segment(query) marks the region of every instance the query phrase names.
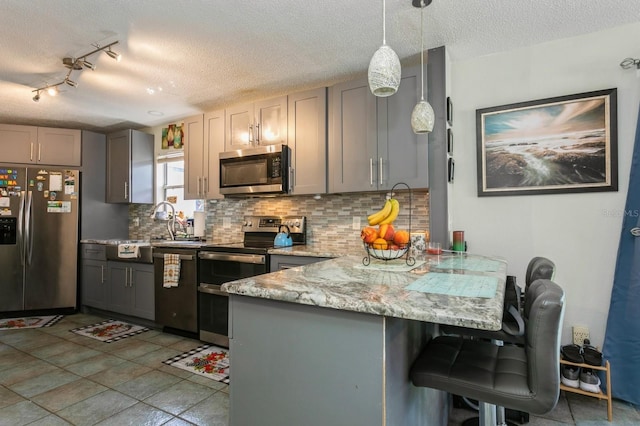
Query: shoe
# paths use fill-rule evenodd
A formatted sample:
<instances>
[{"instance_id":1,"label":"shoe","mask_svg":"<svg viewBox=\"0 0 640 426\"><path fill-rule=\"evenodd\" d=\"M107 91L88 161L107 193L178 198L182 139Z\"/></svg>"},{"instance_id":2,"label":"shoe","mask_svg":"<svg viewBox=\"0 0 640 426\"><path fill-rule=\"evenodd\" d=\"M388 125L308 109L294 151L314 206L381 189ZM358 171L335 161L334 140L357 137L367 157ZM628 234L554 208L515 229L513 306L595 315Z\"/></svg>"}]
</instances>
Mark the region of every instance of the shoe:
<instances>
[{"instance_id":1,"label":"shoe","mask_svg":"<svg viewBox=\"0 0 640 426\"><path fill-rule=\"evenodd\" d=\"M597 366L602 366L602 353L595 348L595 347L590 345L589 339L585 339L584 344L582 349L584 361L587 364Z\"/></svg>"},{"instance_id":2,"label":"shoe","mask_svg":"<svg viewBox=\"0 0 640 426\"><path fill-rule=\"evenodd\" d=\"M574 388L579 388L580 368L576 366L566 365L562 365L561 374L561 382L566 386Z\"/></svg>"},{"instance_id":3,"label":"shoe","mask_svg":"<svg viewBox=\"0 0 640 426\"><path fill-rule=\"evenodd\" d=\"M584 358L582 354L582 349L579 345L573 344L562 346L561 350L561 354L564 359L571 362L576 363L584 363Z\"/></svg>"},{"instance_id":4,"label":"shoe","mask_svg":"<svg viewBox=\"0 0 640 426\"><path fill-rule=\"evenodd\" d=\"M583 368L580 374L579 387L584 391L595 393L601 393L600 386L601 382L599 378L591 369Z\"/></svg>"}]
</instances>

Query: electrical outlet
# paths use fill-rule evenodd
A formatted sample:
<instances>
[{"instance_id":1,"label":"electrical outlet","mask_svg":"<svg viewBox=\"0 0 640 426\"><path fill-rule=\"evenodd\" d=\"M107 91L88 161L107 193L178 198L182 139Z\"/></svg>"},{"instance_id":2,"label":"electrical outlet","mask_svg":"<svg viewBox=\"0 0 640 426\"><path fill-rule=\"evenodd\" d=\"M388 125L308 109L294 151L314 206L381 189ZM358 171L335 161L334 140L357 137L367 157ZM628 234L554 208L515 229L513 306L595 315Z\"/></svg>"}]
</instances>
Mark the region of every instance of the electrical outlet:
<instances>
[{"instance_id":1,"label":"electrical outlet","mask_svg":"<svg viewBox=\"0 0 640 426\"><path fill-rule=\"evenodd\" d=\"M589 339L589 330L587 326L576 325L572 327L573 337L573 343L582 346L584 342L585 339Z\"/></svg>"},{"instance_id":2,"label":"electrical outlet","mask_svg":"<svg viewBox=\"0 0 640 426\"><path fill-rule=\"evenodd\" d=\"M140 221L139 217L135 217L133 220L133 226L135 227L139 227L140 225Z\"/></svg>"},{"instance_id":3,"label":"electrical outlet","mask_svg":"<svg viewBox=\"0 0 640 426\"><path fill-rule=\"evenodd\" d=\"M360 218L361 217L355 216L352 219L352 229L355 230L360 230L361 225Z\"/></svg>"}]
</instances>

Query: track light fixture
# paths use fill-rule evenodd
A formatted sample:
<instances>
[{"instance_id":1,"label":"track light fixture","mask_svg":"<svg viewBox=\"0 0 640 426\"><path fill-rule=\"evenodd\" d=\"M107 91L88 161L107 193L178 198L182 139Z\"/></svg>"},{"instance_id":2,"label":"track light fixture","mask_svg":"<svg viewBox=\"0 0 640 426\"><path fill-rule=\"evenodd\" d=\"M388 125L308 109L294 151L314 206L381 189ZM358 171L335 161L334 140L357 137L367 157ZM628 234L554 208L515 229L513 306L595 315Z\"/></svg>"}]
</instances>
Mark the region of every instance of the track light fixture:
<instances>
[{"instance_id":1,"label":"track light fixture","mask_svg":"<svg viewBox=\"0 0 640 426\"><path fill-rule=\"evenodd\" d=\"M118 62L120 61L121 55L111 50L111 47L120 42L116 41L103 46L94 43L95 50L80 56L78 58L66 57L62 59L62 62L65 67L69 69L63 81L53 84L48 84L45 86L32 90L32 92L36 92L32 99L37 103L40 99L40 92L44 91L51 96L55 96L58 92L58 86L66 84L74 88L78 86L77 82L70 79L71 73L74 71L80 71L86 68L87 69L95 70L96 68L95 64L86 59L91 55L103 51Z\"/></svg>"}]
</instances>

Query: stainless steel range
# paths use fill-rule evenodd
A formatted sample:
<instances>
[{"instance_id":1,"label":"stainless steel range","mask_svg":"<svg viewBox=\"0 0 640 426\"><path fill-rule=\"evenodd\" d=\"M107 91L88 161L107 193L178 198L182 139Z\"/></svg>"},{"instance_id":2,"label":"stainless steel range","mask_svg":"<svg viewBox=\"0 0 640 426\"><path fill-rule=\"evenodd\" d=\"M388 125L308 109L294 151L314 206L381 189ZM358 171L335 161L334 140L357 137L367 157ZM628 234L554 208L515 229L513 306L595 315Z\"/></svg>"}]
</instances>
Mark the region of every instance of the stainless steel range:
<instances>
[{"instance_id":1,"label":"stainless steel range","mask_svg":"<svg viewBox=\"0 0 640 426\"><path fill-rule=\"evenodd\" d=\"M245 216L242 227L243 241L235 243L204 245L199 252L199 268L200 282L198 287L199 321L199 336L200 340L227 347L229 343L228 334L228 294L220 290L221 285L227 282L258 275L269 272L269 259L268 250L274 247L274 240L283 225L288 227L293 244L297 245L306 244L306 218L302 216Z\"/></svg>"}]
</instances>

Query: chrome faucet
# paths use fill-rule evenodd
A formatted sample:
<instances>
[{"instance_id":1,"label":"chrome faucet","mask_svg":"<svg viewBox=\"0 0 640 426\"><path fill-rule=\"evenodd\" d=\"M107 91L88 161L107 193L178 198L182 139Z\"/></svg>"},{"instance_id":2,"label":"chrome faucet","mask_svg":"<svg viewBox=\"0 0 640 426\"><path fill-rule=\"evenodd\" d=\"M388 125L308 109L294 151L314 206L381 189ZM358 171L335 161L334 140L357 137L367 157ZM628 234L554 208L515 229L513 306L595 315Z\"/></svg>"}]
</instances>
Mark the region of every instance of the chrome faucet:
<instances>
[{"instance_id":1,"label":"chrome faucet","mask_svg":"<svg viewBox=\"0 0 640 426\"><path fill-rule=\"evenodd\" d=\"M163 205L167 205L171 208L172 212L172 216L170 220L167 220L167 227L171 240L175 240L175 230L176 214L175 207L170 203L166 201L162 201L155 205L152 212L150 216L152 219L156 219L156 214L159 207Z\"/></svg>"}]
</instances>

